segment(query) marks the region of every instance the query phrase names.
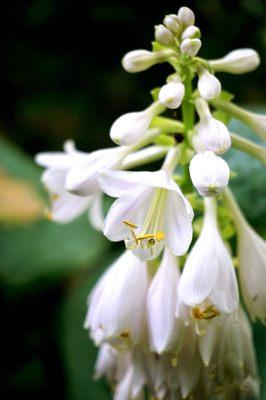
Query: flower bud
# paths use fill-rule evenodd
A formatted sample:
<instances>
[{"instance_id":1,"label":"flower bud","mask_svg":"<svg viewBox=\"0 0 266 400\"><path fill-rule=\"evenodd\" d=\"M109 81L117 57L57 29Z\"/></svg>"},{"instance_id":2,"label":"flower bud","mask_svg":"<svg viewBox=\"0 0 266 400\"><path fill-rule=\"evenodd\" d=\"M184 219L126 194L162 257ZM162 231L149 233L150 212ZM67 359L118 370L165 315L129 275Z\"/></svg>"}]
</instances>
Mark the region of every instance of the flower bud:
<instances>
[{"instance_id":1,"label":"flower bud","mask_svg":"<svg viewBox=\"0 0 266 400\"><path fill-rule=\"evenodd\" d=\"M199 71L198 90L201 97L206 100L210 100L219 97L221 92L221 84L219 80L206 69L203 69Z\"/></svg>"},{"instance_id":2,"label":"flower bud","mask_svg":"<svg viewBox=\"0 0 266 400\"><path fill-rule=\"evenodd\" d=\"M187 7L181 7L178 11L178 15L177 13L178 18L182 21L182 23L186 26L194 25L195 21L195 16L192 10Z\"/></svg>"},{"instance_id":3,"label":"flower bud","mask_svg":"<svg viewBox=\"0 0 266 400\"><path fill-rule=\"evenodd\" d=\"M160 103L167 107L171 109L175 109L179 107L181 104L184 94L185 91L184 86L182 83L174 82L169 82L162 87L159 93L159 99Z\"/></svg>"},{"instance_id":4,"label":"flower bud","mask_svg":"<svg viewBox=\"0 0 266 400\"><path fill-rule=\"evenodd\" d=\"M173 46L175 42L174 39L174 37L170 30L163 25L161 24L156 26L155 27L155 37L156 41L164 46Z\"/></svg>"},{"instance_id":5,"label":"flower bud","mask_svg":"<svg viewBox=\"0 0 266 400\"><path fill-rule=\"evenodd\" d=\"M245 73L250 72L257 68L260 63L260 59L258 54L255 50L248 48L239 49L229 52L227 55L220 59L214 60L210 60L209 62L214 71L221 72L226 72L234 74L241 74Z\"/></svg>"},{"instance_id":6,"label":"flower bud","mask_svg":"<svg viewBox=\"0 0 266 400\"><path fill-rule=\"evenodd\" d=\"M173 33L178 35L180 32L181 28L181 24L179 18L174 14L168 14L170 15L166 15L163 22L164 22L164 25Z\"/></svg>"},{"instance_id":7,"label":"flower bud","mask_svg":"<svg viewBox=\"0 0 266 400\"><path fill-rule=\"evenodd\" d=\"M113 124L111 128L110 133L111 138L116 144L123 145L130 145L134 143L144 135L148 128L153 117L161 113L164 109L160 103L156 102L146 109L144 111L127 113L119 117Z\"/></svg>"},{"instance_id":8,"label":"flower bud","mask_svg":"<svg viewBox=\"0 0 266 400\"><path fill-rule=\"evenodd\" d=\"M230 170L227 164L221 157L217 156L211 151L205 151L205 152L196 154L192 159L189 166L190 176L193 184L201 195L205 197L210 197L215 196L221 193L225 188L228 184L230 174Z\"/></svg>"},{"instance_id":9,"label":"flower bud","mask_svg":"<svg viewBox=\"0 0 266 400\"><path fill-rule=\"evenodd\" d=\"M198 27L191 25L192 26L188 26L183 32L181 37L183 40L188 38L192 39L196 38L200 38L201 37L201 33Z\"/></svg>"},{"instance_id":10,"label":"flower bud","mask_svg":"<svg viewBox=\"0 0 266 400\"><path fill-rule=\"evenodd\" d=\"M123 67L126 71L131 73L140 72L146 70L155 64L165 62L172 54L172 50L166 50L155 52L144 50L135 50L128 53L123 57L122 62Z\"/></svg>"},{"instance_id":11,"label":"flower bud","mask_svg":"<svg viewBox=\"0 0 266 400\"><path fill-rule=\"evenodd\" d=\"M219 154L226 152L231 145L231 139L230 134L226 126L220 121L216 119L212 116L207 103L202 99L197 99L195 103L197 112L200 118L197 130L199 136L199 140L203 143L207 150L213 151L214 153Z\"/></svg>"},{"instance_id":12,"label":"flower bud","mask_svg":"<svg viewBox=\"0 0 266 400\"><path fill-rule=\"evenodd\" d=\"M201 39L192 39L186 38L188 39L183 40L180 47L182 53L184 53L190 56L190 57L194 57L198 52L200 49L202 44L200 40Z\"/></svg>"}]
</instances>

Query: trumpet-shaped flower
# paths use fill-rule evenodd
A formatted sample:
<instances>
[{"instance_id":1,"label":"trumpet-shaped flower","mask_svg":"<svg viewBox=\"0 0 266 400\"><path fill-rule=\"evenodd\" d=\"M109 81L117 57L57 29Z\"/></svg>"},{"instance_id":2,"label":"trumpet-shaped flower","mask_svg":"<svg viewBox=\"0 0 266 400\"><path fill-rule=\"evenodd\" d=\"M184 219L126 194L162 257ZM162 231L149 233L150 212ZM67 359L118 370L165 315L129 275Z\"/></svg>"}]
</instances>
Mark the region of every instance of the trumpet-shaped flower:
<instances>
[{"instance_id":1,"label":"trumpet-shaped flower","mask_svg":"<svg viewBox=\"0 0 266 400\"><path fill-rule=\"evenodd\" d=\"M36 156L36 161L39 165L47 167L42 176L42 182L47 189L51 196L51 208L47 216L54 221L61 223L66 223L71 221L87 210L89 210L90 220L93 226L97 229L101 229L103 221L103 218L101 206L101 192L100 190L92 195L84 197L77 196L68 192L66 189L66 182L69 172L80 165L86 163L90 156L89 154L80 152L75 149L73 143L69 141L65 143L64 148L65 152L57 152L41 153Z\"/></svg>"},{"instance_id":2,"label":"trumpet-shaped flower","mask_svg":"<svg viewBox=\"0 0 266 400\"><path fill-rule=\"evenodd\" d=\"M206 102L202 99L196 99L196 108L199 115L200 119L197 129L197 132L200 140L206 148L208 150L212 151L217 154L220 154L225 152L230 148L231 144L231 139L230 134L226 126L220 121L214 118L211 114L208 106Z\"/></svg>"},{"instance_id":3,"label":"trumpet-shaped flower","mask_svg":"<svg viewBox=\"0 0 266 400\"><path fill-rule=\"evenodd\" d=\"M198 89L199 93L202 98L206 100L210 100L219 97L221 92L221 84L219 80L212 74L206 69L201 69L199 72Z\"/></svg>"},{"instance_id":4,"label":"trumpet-shaped flower","mask_svg":"<svg viewBox=\"0 0 266 400\"><path fill-rule=\"evenodd\" d=\"M214 199L205 199L205 212L203 226L201 233L190 253L185 264L184 270L181 275L179 286L179 294L184 303L193 308L193 313L196 318L201 319L210 319L221 313L230 313L238 306L238 289L236 277L232 261L227 249L223 242L218 229L216 215L216 204ZM205 301L209 301L211 305L204 309L200 305Z\"/></svg>"},{"instance_id":5,"label":"trumpet-shaped flower","mask_svg":"<svg viewBox=\"0 0 266 400\"><path fill-rule=\"evenodd\" d=\"M218 72L226 72L234 74L241 74L245 73L250 72L257 68L260 63L260 59L258 54L255 50L248 48L244 48L242 49L238 49L230 52L222 58L214 60L210 60L209 63L214 70Z\"/></svg>"},{"instance_id":6,"label":"trumpet-shaped flower","mask_svg":"<svg viewBox=\"0 0 266 400\"><path fill-rule=\"evenodd\" d=\"M167 107L171 109L175 109L179 107L181 104L184 96L185 90L184 86L182 83L178 82L170 82L166 84L160 89L159 95L159 99L160 103Z\"/></svg>"},{"instance_id":7,"label":"trumpet-shaped flower","mask_svg":"<svg viewBox=\"0 0 266 400\"><path fill-rule=\"evenodd\" d=\"M136 258L129 250L122 255L108 269L98 283L92 293L89 300L89 307L85 323L85 327L91 330L92 337L98 341L102 342L106 341L120 347L135 345L140 342L143 334L145 323L145 301L147 292L148 280L148 276L145 263Z\"/></svg>"},{"instance_id":8,"label":"trumpet-shaped flower","mask_svg":"<svg viewBox=\"0 0 266 400\"><path fill-rule=\"evenodd\" d=\"M125 114L119 117L113 124L110 131L110 135L112 140L116 143L120 145L130 145L134 143L140 139L147 131L153 117L161 113L165 109L159 102L155 102L149 107L143 111L137 112L133 112Z\"/></svg>"},{"instance_id":9,"label":"trumpet-shaped flower","mask_svg":"<svg viewBox=\"0 0 266 400\"><path fill-rule=\"evenodd\" d=\"M135 172L113 171L103 171L99 176L99 182L101 187L104 192L113 197L118 197L110 209L104 223L104 233L110 240L115 241L125 240L126 247L134 252L134 254L143 259L152 259L158 256L162 249L166 246L176 255L184 254L187 250L192 238L192 228L191 224L193 217L193 211L188 201L184 196L178 186L168 175L164 170L154 172Z\"/></svg>"},{"instance_id":10,"label":"trumpet-shaped flower","mask_svg":"<svg viewBox=\"0 0 266 400\"><path fill-rule=\"evenodd\" d=\"M177 320L175 316L175 311L177 300L177 294L179 274L177 259L170 251L166 249L163 256L161 263L149 287L147 298L147 316L151 350L159 354L172 348L178 336L178 327Z\"/></svg>"},{"instance_id":11,"label":"trumpet-shaped flower","mask_svg":"<svg viewBox=\"0 0 266 400\"><path fill-rule=\"evenodd\" d=\"M230 170L227 163L220 157L215 155L212 151L206 151L205 152L196 154L192 159L189 166L190 176L193 184L201 195L206 197L210 197L215 196L221 193L225 188L228 184L229 179L230 175Z\"/></svg>"}]
</instances>

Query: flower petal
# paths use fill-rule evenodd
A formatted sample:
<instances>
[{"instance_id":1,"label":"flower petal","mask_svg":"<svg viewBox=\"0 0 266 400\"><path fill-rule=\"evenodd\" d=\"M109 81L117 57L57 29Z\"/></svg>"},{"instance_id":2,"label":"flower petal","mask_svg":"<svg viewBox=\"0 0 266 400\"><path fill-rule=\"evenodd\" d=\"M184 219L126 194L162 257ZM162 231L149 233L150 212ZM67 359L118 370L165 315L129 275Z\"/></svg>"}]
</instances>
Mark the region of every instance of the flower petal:
<instances>
[{"instance_id":1,"label":"flower petal","mask_svg":"<svg viewBox=\"0 0 266 400\"><path fill-rule=\"evenodd\" d=\"M89 209L89 219L92 226L94 228L97 230L101 231L103 227L104 220L102 200L102 193L97 193L99 194L94 195Z\"/></svg>"},{"instance_id":2,"label":"flower petal","mask_svg":"<svg viewBox=\"0 0 266 400\"><path fill-rule=\"evenodd\" d=\"M91 203L92 199L91 197L81 197L73 195L65 191L57 200L53 201L51 209L51 220L61 223L66 223L71 221L80 215L88 208L90 203Z\"/></svg>"}]
</instances>

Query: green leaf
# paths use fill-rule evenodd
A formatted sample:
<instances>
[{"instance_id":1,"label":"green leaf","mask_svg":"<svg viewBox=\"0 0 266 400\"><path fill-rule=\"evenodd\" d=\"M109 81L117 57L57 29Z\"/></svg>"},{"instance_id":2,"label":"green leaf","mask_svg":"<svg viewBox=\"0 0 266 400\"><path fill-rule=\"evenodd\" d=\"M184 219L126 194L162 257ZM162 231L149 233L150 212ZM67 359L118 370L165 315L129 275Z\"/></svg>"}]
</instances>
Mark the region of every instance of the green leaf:
<instances>
[{"instance_id":1,"label":"green leaf","mask_svg":"<svg viewBox=\"0 0 266 400\"><path fill-rule=\"evenodd\" d=\"M227 113L220 110L217 110L212 113L212 114L215 119L217 119L227 125L230 121L231 120L231 116Z\"/></svg>"}]
</instances>

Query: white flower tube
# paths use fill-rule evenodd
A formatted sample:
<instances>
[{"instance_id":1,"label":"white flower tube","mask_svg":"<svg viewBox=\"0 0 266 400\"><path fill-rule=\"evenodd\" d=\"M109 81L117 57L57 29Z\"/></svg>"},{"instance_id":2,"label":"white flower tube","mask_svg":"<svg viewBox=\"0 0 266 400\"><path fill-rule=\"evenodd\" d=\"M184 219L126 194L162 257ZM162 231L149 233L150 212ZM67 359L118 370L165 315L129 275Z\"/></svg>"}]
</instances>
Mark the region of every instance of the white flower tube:
<instances>
[{"instance_id":1,"label":"white flower tube","mask_svg":"<svg viewBox=\"0 0 266 400\"><path fill-rule=\"evenodd\" d=\"M210 100L219 97L221 92L221 84L219 80L206 69L203 68L199 70L198 90L201 97L206 100Z\"/></svg>"},{"instance_id":2,"label":"white flower tube","mask_svg":"<svg viewBox=\"0 0 266 400\"><path fill-rule=\"evenodd\" d=\"M230 134L226 126L220 121L216 119L212 116L207 103L202 99L197 99L195 103L196 107L200 120L197 129L199 139L208 150L212 151L217 154L221 154L227 151L231 145L231 139Z\"/></svg>"},{"instance_id":3,"label":"white flower tube","mask_svg":"<svg viewBox=\"0 0 266 400\"><path fill-rule=\"evenodd\" d=\"M182 41L180 48L181 52L190 56L191 57L192 57L196 56L201 47L202 44L200 39L195 38L193 39L187 38Z\"/></svg>"},{"instance_id":4,"label":"white flower tube","mask_svg":"<svg viewBox=\"0 0 266 400\"><path fill-rule=\"evenodd\" d=\"M143 259L152 259L157 257L165 246L171 250L175 255L179 255L184 254L187 250L192 238L192 228L191 224L193 217L193 211L188 201L185 197L176 183L170 178L166 172L162 170L154 172L136 172L110 171L103 171L99 176L99 184L104 192L113 197L118 197L110 209L104 223L104 233L110 240L115 241L125 240L126 247L134 252L134 254Z\"/></svg>"},{"instance_id":5,"label":"white flower tube","mask_svg":"<svg viewBox=\"0 0 266 400\"><path fill-rule=\"evenodd\" d=\"M258 54L255 50L248 48L244 48L242 49L238 49L230 52L222 58L215 60L210 60L209 63L213 69L217 72L226 72L234 74L241 74L245 73L250 72L257 68L260 63L260 59Z\"/></svg>"},{"instance_id":6,"label":"white flower tube","mask_svg":"<svg viewBox=\"0 0 266 400\"><path fill-rule=\"evenodd\" d=\"M122 62L123 67L127 72L134 73L144 71L148 69L152 66L156 64L166 62L169 58L176 54L171 50L164 50L156 52L152 52L147 50L133 50L128 53L123 57Z\"/></svg>"},{"instance_id":7,"label":"white flower tube","mask_svg":"<svg viewBox=\"0 0 266 400\"><path fill-rule=\"evenodd\" d=\"M199 318L204 318L217 315L215 309L222 313L231 313L238 305L238 289L236 277L232 261L230 256L223 242L218 229L216 217L216 204L215 199L205 199L205 212L203 226L201 233L190 253L185 264L179 283L179 294L184 303L195 309L194 315L197 316L197 311L199 307ZM201 305L205 300L211 305L206 308L201 310Z\"/></svg>"},{"instance_id":8,"label":"white flower tube","mask_svg":"<svg viewBox=\"0 0 266 400\"><path fill-rule=\"evenodd\" d=\"M145 263L141 261L130 252L126 251L122 256L112 264L97 284L90 298L88 313L86 318L85 327L91 329L92 337L100 336L101 340L124 347L139 343L143 334L145 324L144 320L145 308L145 303L148 281L147 269Z\"/></svg>"},{"instance_id":9,"label":"white flower tube","mask_svg":"<svg viewBox=\"0 0 266 400\"><path fill-rule=\"evenodd\" d=\"M143 111L137 112L133 112L125 114L119 117L113 124L110 131L110 136L114 143L127 146L133 144L139 140L147 131L153 117L159 114L165 110L165 109L159 102L155 102L149 107Z\"/></svg>"},{"instance_id":10,"label":"white flower tube","mask_svg":"<svg viewBox=\"0 0 266 400\"><path fill-rule=\"evenodd\" d=\"M192 159L189 166L190 176L193 184L201 195L205 197L210 197L215 196L221 193L225 188L228 184L229 179L230 175L230 170L227 163L220 157L215 155L212 151L206 151L205 152L196 154Z\"/></svg>"},{"instance_id":11,"label":"white flower tube","mask_svg":"<svg viewBox=\"0 0 266 400\"><path fill-rule=\"evenodd\" d=\"M177 259L170 251L166 249L160 265L152 281L148 291L147 300L147 317L151 351L155 351L156 353L160 354L172 348L178 336L178 327L177 320L175 316L175 311L177 300L177 294L179 274Z\"/></svg>"},{"instance_id":12,"label":"white flower tube","mask_svg":"<svg viewBox=\"0 0 266 400\"><path fill-rule=\"evenodd\" d=\"M195 16L193 12L190 8L186 7L181 7L178 11L177 15L180 20L183 24L183 25L187 26L194 25L195 21Z\"/></svg>"},{"instance_id":13,"label":"white flower tube","mask_svg":"<svg viewBox=\"0 0 266 400\"><path fill-rule=\"evenodd\" d=\"M160 89L159 95L159 99L160 103L167 107L167 108L174 109L178 108L181 104L184 96L185 90L184 86L182 83L178 82L170 82L166 84Z\"/></svg>"},{"instance_id":14,"label":"white flower tube","mask_svg":"<svg viewBox=\"0 0 266 400\"><path fill-rule=\"evenodd\" d=\"M266 275L266 243L251 227L246 220L230 191L226 190L224 193L224 197L230 210L237 229L238 237L239 276L243 297L247 308L253 320L258 319L266 326L266 293L265 289Z\"/></svg>"}]
</instances>

